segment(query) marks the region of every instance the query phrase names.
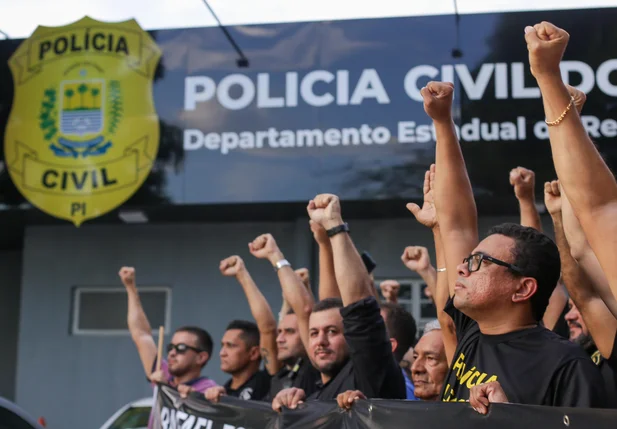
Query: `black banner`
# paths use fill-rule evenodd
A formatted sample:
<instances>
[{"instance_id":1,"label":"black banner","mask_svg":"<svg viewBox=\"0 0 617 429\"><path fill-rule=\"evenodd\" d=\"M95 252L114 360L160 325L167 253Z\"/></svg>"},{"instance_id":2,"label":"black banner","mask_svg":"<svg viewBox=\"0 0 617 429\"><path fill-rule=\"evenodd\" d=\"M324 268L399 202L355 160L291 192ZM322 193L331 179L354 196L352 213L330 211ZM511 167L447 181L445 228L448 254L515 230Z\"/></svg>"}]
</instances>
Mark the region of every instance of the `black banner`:
<instances>
[{"instance_id":1,"label":"black banner","mask_svg":"<svg viewBox=\"0 0 617 429\"><path fill-rule=\"evenodd\" d=\"M318 401L301 404L297 410L286 410L280 414L273 411L269 403L242 400L224 396L218 404L207 402L202 395L195 394L185 399L181 398L176 390L167 386L160 386L158 396L153 409L153 429L364 429L411 428L468 429L498 428L503 429L614 429L617 424L617 410L547 407L510 404L496 404L491 406L488 416L480 415L466 403L449 403L382 400L358 401L350 412L340 409L334 401Z\"/></svg>"}]
</instances>

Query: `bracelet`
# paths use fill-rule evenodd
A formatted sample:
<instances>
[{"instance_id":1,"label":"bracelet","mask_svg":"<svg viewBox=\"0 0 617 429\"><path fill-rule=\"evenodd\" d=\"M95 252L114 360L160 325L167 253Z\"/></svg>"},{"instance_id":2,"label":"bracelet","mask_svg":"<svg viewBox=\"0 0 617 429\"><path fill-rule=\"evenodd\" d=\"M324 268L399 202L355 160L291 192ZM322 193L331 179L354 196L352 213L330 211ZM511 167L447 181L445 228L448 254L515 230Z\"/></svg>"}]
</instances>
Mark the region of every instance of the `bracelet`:
<instances>
[{"instance_id":1,"label":"bracelet","mask_svg":"<svg viewBox=\"0 0 617 429\"><path fill-rule=\"evenodd\" d=\"M571 97L570 102L564 111L555 121L549 122L549 121L545 119L545 123L549 126L555 126L561 123L574 104L574 99L575 98Z\"/></svg>"},{"instance_id":2,"label":"bracelet","mask_svg":"<svg viewBox=\"0 0 617 429\"><path fill-rule=\"evenodd\" d=\"M444 268L439 268L435 270L438 272L445 272L446 270L445 266Z\"/></svg>"},{"instance_id":3,"label":"bracelet","mask_svg":"<svg viewBox=\"0 0 617 429\"><path fill-rule=\"evenodd\" d=\"M274 267L275 272L277 272L282 268L286 266L291 266L290 262L285 259L282 259L275 264Z\"/></svg>"},{"instance_id":4,"label":"bracelet","mask_svg":"<svg viewBox=\"0 0 617 429\"><path fill-rule=\"evenodd\" d=\"M340 225L327 230L326 232L328 237L332 237L342 232L346 232L349 233L350 231L349 227L347 223L344 223Z\"/></svg>"}]
</instances>

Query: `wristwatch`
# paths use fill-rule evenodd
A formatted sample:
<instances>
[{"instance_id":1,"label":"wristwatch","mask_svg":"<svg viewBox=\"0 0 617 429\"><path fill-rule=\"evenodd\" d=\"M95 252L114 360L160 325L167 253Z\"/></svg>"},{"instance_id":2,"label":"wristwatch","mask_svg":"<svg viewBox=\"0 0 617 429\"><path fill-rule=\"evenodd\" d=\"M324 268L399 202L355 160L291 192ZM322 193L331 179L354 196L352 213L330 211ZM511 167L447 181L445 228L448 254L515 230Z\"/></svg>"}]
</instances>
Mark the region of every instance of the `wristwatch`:
<instances>
[{"instance_id":1,"label":"wristwatch","mask_svg":"<svg viewBox=\"0 0 617 429\"><path fill-rule=\"evenodd\" d=\"M350 231L349 227L347 223L342 224L327 230L327 235L328 237L332 237L338 234L338 233L345 232L349 233Z\"/></svg>"},{"instance_id":2,"label":"wristwatch","mask_svg":"<svg viewBox=\"0 0 617 429\"><path fill-rule=\"evenodd\" d=\"M290 262L288 260L284 259L280 260L274 265L274 269L276 273L277 272L282 268L286 266L291 266Z\"/></svg>"}]
</instances>

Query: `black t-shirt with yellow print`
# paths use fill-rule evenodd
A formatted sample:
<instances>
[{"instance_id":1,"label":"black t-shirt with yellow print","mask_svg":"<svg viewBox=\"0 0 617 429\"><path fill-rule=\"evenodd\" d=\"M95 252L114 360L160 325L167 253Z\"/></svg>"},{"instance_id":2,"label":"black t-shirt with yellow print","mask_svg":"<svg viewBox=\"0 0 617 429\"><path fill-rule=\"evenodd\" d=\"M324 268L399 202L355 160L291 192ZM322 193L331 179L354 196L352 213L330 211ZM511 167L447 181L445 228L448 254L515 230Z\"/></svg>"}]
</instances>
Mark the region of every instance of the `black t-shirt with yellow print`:
<instances>
[{"instance_id":1,"label":"black t-shirt with yellow print","mask_svg":"<svg viewBox=\"0 0 617 429\"><path fill-rule=\"evenodd\" d=\"M604 358L595 347L591 350L589 350L592 360L600 370L601 374L605 384L607 396L607 406L611 408L617 408L617 334L616 336L611 354L611 355L608 359Z\"/></svg>"},{"instance_id":2,"label":"black t-shirt with yellow print","mask_svg":"<svg viewBox=\"0 0 617 429\"><path fill-rule=\"evenodd\" d=\"M542 326L525 329L500 335L484 335L480 331L477 323L455 308L452 297L447 304L445 310L453 319L456 329L458 343L452 364L445 381L442 396L442 401L464 402L469 400L470 387L492 381L499 381L510 403L551 406L604 408L607 404L604 384L598 368L582 348L564 339Z\"/></svg>"}]
</instances>

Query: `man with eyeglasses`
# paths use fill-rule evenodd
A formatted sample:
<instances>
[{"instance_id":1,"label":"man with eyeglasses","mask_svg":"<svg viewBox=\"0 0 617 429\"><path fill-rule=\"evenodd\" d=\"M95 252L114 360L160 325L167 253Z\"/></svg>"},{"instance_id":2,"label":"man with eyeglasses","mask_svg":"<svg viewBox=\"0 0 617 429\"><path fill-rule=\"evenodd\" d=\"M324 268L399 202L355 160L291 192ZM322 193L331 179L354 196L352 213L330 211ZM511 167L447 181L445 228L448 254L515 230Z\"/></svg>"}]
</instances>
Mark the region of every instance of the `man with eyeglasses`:
<instances>
[{"instance_id":1,"label":"man with eyeglasses","mask_svg":"<svg viewBox=\"0 0 617 429\"><path fill-rule=\"evenodd\" d=\"M436 223L433 227L436 248L442 249L445 267L439 262L438 273L447 275L437 279L437 294L448 297L445 311L454 322L457 343L442 395L444 401L469 402L480 412L487 412L489 403L498 402L570 407L605 407L605 391L599 371L582 349L545 328L541 323L551 295L560 277L560 258L557 247L551 239L534 229L514 224L505 224L492 228L485 239L478 243L477 212L472 189L452 118L453 83L431 82L421 90L425 110L434 122L436 137L436 167L431 170ZM420 207L414 207L414 216L419 217Z\"/></svg>"},{"instance_id":2,"label":"man with eyeglasses","mask_svg":"<svg viewBox=\"0 0 617 429\"><path fill-rule=\"evenodd\" d=\"M205 376L201 376L201 372L209 360L213 349L212 339L208 332L198 327L182 327L175 331L167 348L167 359L162 361L160 371L155 372L157 349L152 333L152 329L141 304L135 281L135 269L131 267L123 267L118 274L127 291L128 301L128 311L127 320L130 333L138 351L147 378L151 381L166 383L174 387L185 386L190 390L205 392L208 388L218 385L214 381Z\"/></svg>"}]
</instances>

